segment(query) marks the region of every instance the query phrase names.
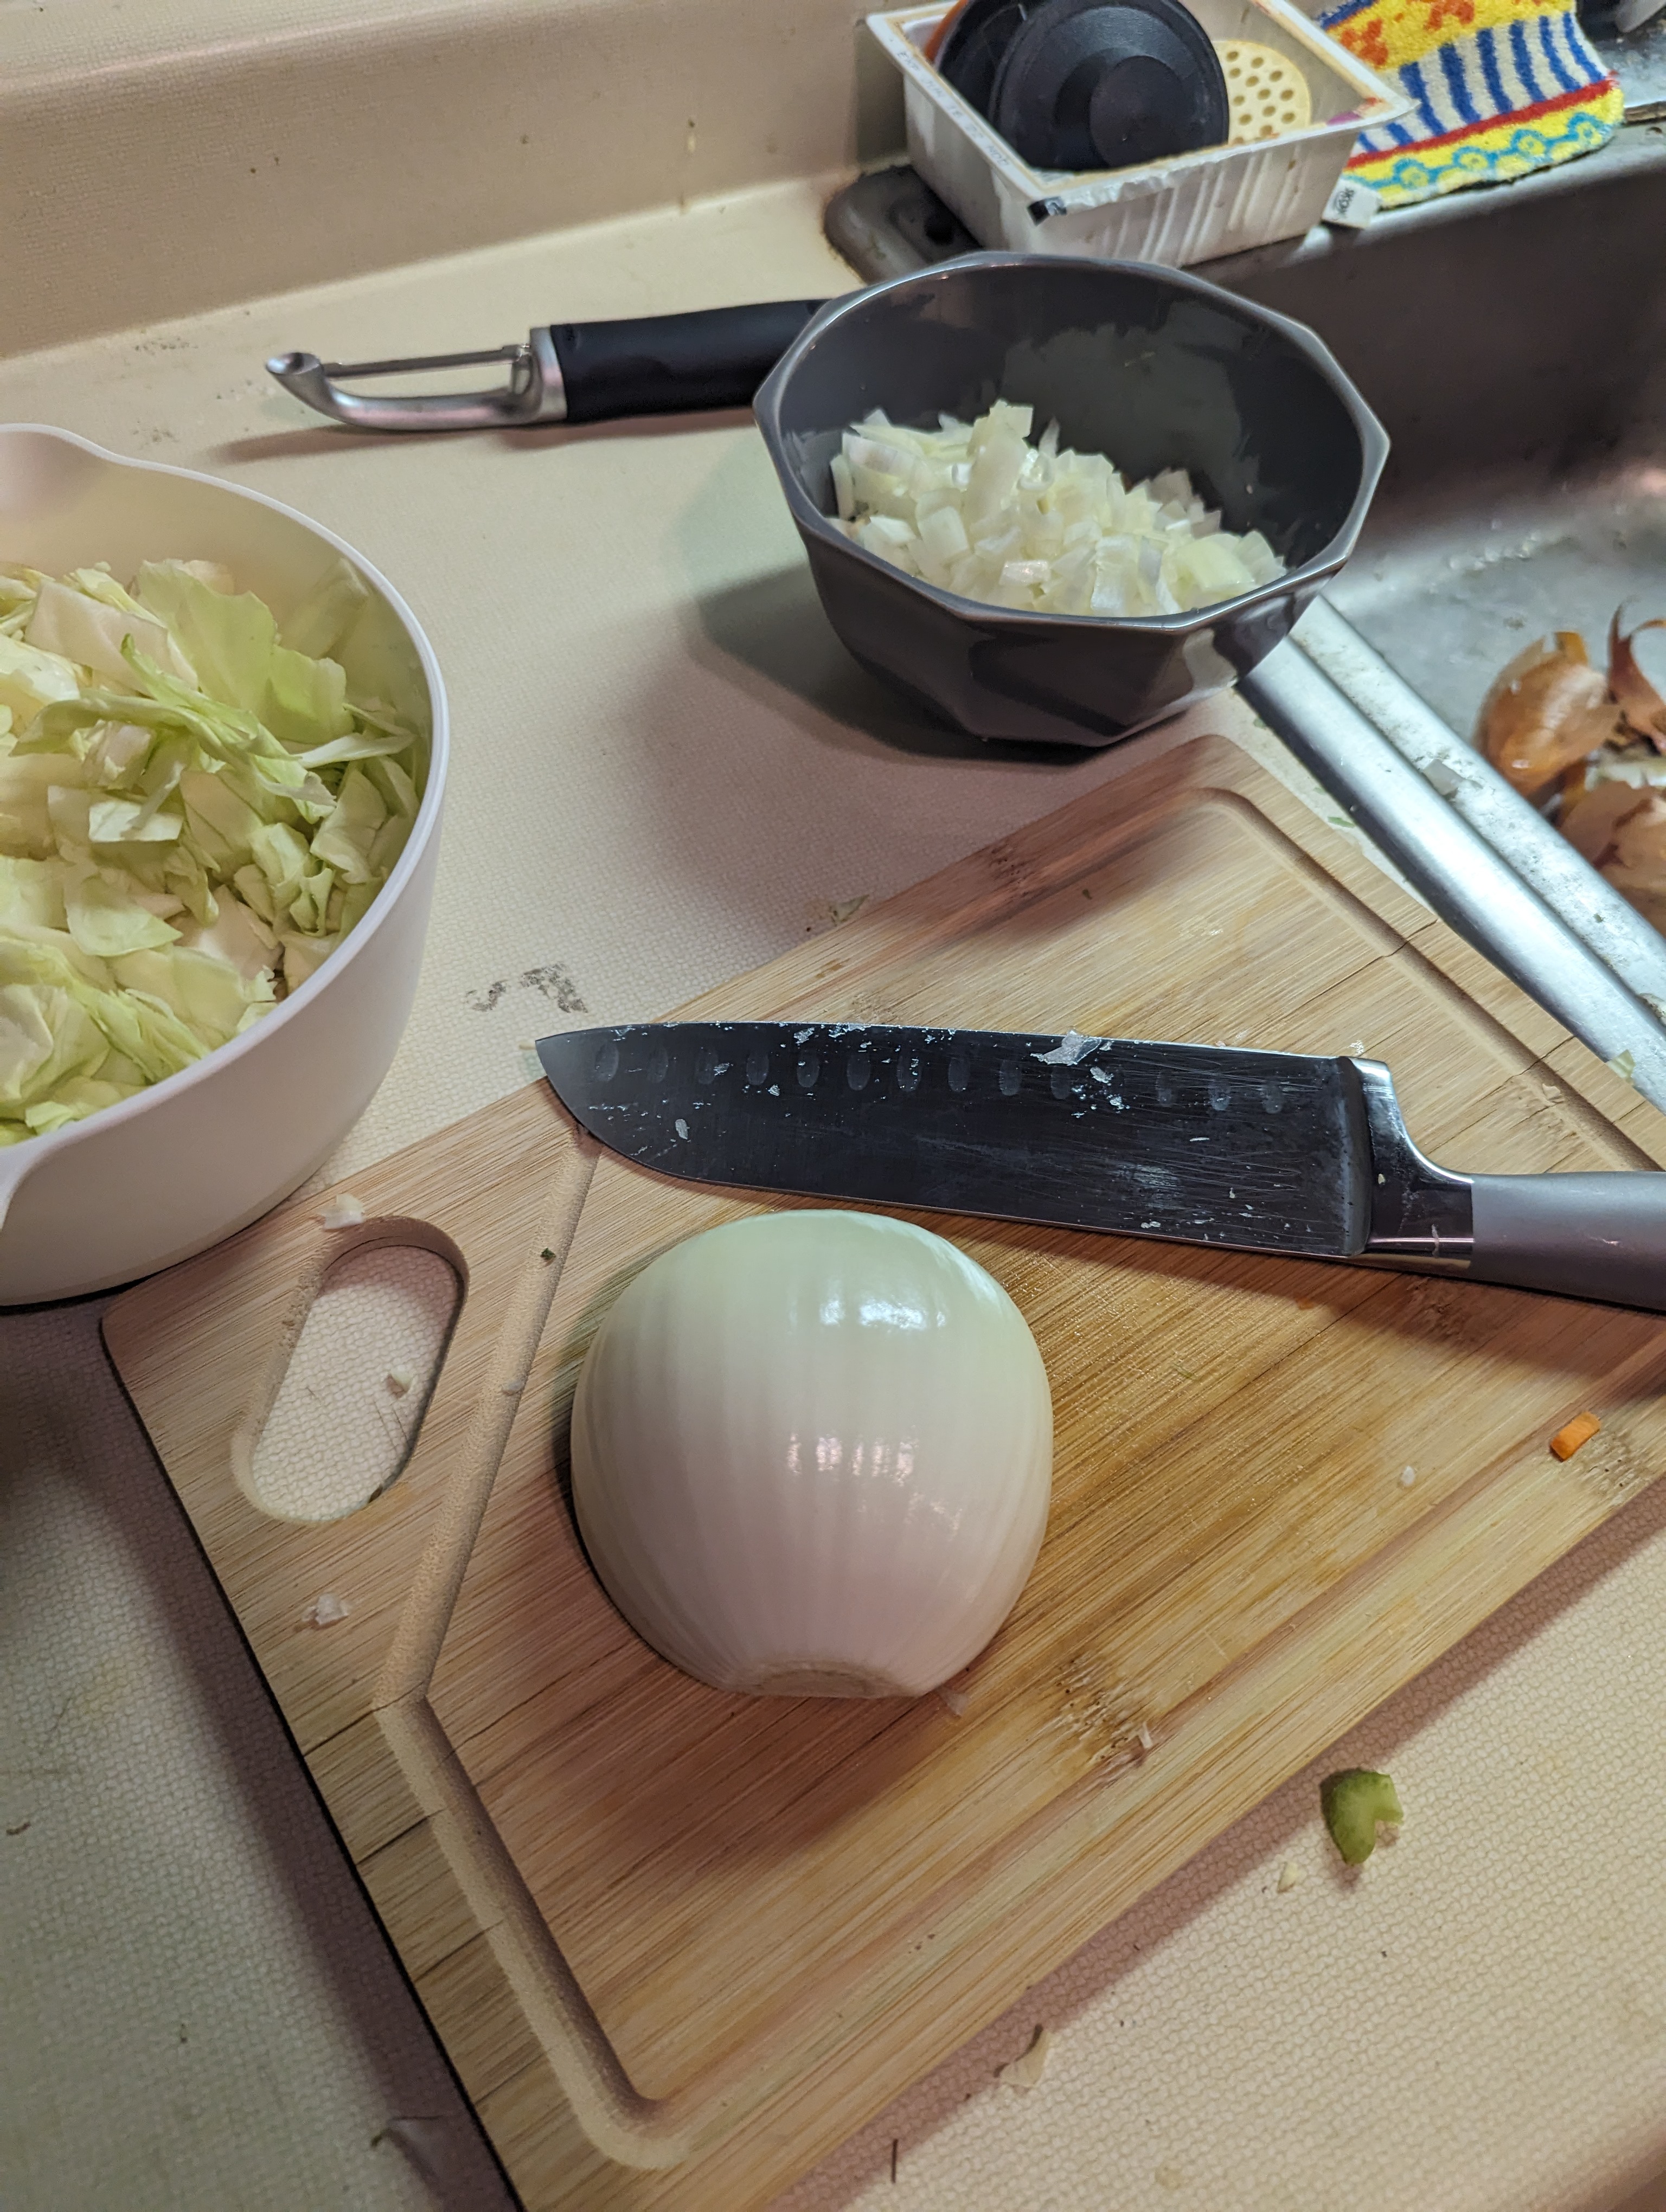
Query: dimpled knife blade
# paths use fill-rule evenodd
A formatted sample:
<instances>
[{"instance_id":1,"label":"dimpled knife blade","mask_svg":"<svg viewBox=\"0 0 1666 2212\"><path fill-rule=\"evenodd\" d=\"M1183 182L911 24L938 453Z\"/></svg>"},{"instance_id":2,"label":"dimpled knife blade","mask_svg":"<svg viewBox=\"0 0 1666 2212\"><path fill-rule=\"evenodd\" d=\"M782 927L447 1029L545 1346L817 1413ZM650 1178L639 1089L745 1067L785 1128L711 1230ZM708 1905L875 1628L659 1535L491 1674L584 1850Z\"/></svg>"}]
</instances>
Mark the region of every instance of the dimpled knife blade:
<instances>
[{"instance_id":1,"label":"dimpled knife blade","mask_svg":"<svg viewBox=\"0 0 1666 2212\"><path fill-rule=\"evenodd\" d=\"M693 1023L629 1025L549 1036L536 1048L552 1088L577 1121L607 1148L646 1168L684 1180L911 1209L945 1211L1228 1247L1341 1258L1361 1253L1370 1233L1371 1154L1359 1074L1351 1060L1068 1035L799 1023Z\"/></svg>"}]
</instances>

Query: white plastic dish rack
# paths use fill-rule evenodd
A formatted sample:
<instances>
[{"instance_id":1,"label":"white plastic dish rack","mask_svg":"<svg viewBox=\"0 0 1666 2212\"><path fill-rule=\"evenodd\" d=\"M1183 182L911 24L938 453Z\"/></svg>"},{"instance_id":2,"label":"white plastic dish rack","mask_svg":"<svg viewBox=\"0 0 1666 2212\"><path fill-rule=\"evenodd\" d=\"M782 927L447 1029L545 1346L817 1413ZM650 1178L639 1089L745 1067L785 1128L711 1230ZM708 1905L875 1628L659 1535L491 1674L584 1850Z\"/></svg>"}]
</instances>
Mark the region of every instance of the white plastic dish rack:
<instances>
[{"instance_id":1,"label":"white plastic dish rack","mask_svg":"<svg viewBox=\"0 0 1666 2212\"><path fill-rule=\"evenodd\" d=\"M940 5L872 14L866 25L903 75L908 149L914 167L985 247L1186 264L1304 233L1322 218L1360 132L1403 114L1412 103L1315 26L1290 0L1188 0L1212 40L1244 40L1272 48L1299 69L1310 87L1313 121L1268 139L1219 146L1118 171L1064 173L1031 169L925 58L922 49L947 9Z\"/></svg>"}]
</instances>

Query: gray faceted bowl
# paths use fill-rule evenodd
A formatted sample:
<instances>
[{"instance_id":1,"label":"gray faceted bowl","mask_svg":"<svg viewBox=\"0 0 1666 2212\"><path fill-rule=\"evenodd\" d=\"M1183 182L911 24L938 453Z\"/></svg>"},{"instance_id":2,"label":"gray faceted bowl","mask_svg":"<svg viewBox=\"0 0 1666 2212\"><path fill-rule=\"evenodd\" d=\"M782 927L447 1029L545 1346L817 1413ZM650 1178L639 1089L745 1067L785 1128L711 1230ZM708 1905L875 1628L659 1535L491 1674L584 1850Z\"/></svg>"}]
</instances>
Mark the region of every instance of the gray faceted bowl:
<instances>
[{"instance_id":1,"label":"gray faceted bowl","mask_svg":"<svg viewBox=\"0 0 1666 2212\"><path fill-rule=\"evenodd\" d=\"M833 629L860 664L939 716L980 738L1103 748L1173 714L1246 674L1288 633L1310 599L1352 555L1388 453L1388 437L1325 346L1304 326L1177 270L1085 259L985 252L873 287L830 303L808 325L760 388L754 407ZM845 428L879 406L898 423L935 427L939 410L970 421L999 398L1034 406L1037 424L1056 416L1066 445L1108 455L1130 482L1179 465L1233 532L1260 529L1287 564L1281 579L1201 611L1147 619L1066 616L992 607L909 576L849 540L838 526L830 465Z\"/></svg>"}]
</instances>

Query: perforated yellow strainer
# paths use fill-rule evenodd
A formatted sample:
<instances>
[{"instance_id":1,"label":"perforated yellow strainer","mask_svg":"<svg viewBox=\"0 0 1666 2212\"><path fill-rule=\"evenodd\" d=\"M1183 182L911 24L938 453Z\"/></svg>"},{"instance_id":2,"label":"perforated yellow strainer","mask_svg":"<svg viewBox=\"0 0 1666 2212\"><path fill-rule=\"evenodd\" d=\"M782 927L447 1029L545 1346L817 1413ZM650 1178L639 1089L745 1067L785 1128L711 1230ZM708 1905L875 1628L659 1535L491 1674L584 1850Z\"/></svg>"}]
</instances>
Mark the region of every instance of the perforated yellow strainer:
<instances>
[{"instance_id":1,"label":"perforated yellow strainer","mask_svg":"<svg viewBox=\"0 0 1666 2212\"><path fill-rule=\"evenodd\" d=\"M1270 47L1243 40L1231 40L1214 42L1225 75L1231 115L1229 145L1270 138L1306 126L1312 118L1311 94L1299 67Z\"/></svg>"}]
</instances>

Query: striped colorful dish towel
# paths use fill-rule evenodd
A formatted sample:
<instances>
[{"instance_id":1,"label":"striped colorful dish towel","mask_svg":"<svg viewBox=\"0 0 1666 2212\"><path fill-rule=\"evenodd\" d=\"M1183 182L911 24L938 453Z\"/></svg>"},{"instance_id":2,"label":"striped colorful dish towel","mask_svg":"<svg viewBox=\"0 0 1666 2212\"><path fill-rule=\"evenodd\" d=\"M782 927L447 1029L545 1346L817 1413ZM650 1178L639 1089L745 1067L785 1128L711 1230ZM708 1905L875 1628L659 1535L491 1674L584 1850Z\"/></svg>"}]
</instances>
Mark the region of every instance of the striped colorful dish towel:
<instances>
[{"instance_id":1,"label":"striped colorful dish towel","mask_svg":"<svg viewBox=\"0 0 1666 2212\"><path fill-rule=\"evenodd\" d=\"M1414 105L1400 119L1363 131L1347 172L1376 191L1385 206L1402 205L1471 185L1504 182L1591 150L1605 143L1622 119L1623 94L1579 26L1571 0L1347 0L1318 17L1320 27L1375 70L1399 84Z\"/></svg>"}]
</instances>

